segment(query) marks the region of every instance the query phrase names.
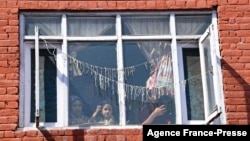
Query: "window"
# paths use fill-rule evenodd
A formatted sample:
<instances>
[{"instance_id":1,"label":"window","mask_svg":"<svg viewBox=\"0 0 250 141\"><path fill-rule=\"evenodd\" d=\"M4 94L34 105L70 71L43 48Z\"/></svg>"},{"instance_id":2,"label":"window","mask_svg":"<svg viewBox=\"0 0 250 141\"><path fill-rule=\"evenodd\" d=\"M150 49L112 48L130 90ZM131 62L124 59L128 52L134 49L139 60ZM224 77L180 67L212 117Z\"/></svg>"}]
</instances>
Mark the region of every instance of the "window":
<instances>
[{"instance_id":1,"label":"window","mask_svg":"<svg viewBox=\"0 0 250 141\"><path fill-rule=\"evenodd\" d=\"M154 108L161 106L164 114L151 121L147 120L146 124L220 124L224 122L222 91L221 87L222 82L221 78L218 41L216 34L216 14L213 10L206 12L142 12L101 13L24 13L20 13L21 37L21 65L20 72L21 76L20 91L20 127L29 127L43 126L48 127L68 127L73 126L82 127L115 125L113 126L142 125ZM112 117L108 119L109 113Z\"/></svg>"}]
</instances>

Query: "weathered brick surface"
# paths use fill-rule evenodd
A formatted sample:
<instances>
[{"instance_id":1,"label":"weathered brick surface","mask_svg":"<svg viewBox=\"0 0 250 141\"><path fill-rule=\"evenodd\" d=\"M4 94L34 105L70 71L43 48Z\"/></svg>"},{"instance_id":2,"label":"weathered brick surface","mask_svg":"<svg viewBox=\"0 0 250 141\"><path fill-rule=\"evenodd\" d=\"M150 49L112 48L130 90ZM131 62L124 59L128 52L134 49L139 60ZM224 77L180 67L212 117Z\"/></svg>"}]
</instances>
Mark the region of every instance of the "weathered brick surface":
<instances>
[{"instance_id":1,"label":"weathered brick surface","mask_svg":"<svg viewBox=\"0 0 250 141\"><path fill-rule=\"evenodd\" d=\"M109 10L114 11L119 10L123 11L130 10L139 10L143 11L152 10L194 10L217 9L218 15L218 20L219 40L222 59L222 66L223 86L228 124L250 124L250 84L250 0L83 0L7 0L0 0L0 11L0 137L1 141L34 141L54 140L59 141L64 140L71 141L75 140L102 141L108 140L113 141L142 141L142 131L139 129L108 130L110 129L90 129L86 131L80 130L64 130L40 131L25 131L17 130L18 125L19 97L19 69L20 65L19 42L19 11L28 10L57 11L62 10L73 11L83 10L92 11Z\"/></svg>"}]
</instances>

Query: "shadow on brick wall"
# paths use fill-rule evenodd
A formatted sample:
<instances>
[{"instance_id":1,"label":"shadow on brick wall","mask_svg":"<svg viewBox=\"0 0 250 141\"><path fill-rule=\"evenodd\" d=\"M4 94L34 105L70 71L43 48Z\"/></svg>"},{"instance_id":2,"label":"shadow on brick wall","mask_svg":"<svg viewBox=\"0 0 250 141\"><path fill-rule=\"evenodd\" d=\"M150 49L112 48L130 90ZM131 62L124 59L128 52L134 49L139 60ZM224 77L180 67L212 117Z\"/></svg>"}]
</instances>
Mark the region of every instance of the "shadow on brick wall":
<instances>
[{"instance_id":1,"label":"shadow on brick wall","mask_svg":"<svg viewBox=\"0 0 250 141\"><path fill-rule=\"evenodd\" d=\"M250 124L250 99L249 101L250 95L250 87L249 83L244 79L248 78L243 76L247 74L247 73L247 71L242 70L242 73L246 73L246 74L240 74L240 72L237 72L236 69L231 66L223 59L222 60L221 59L223 71L224 79L228 78L230 79L234 79L233 82L226 80L223 81L224 86L225 100L225 105L229 107L228 104L236 105L236 109L233 110L226 107L227 116L227 120L228 124Z\"/></svg>"},{"instance_id":2,"label":"shadow on brick wall","mask_svg":"<svg viewBox=\"0 0 250 141\"><path fill-rule=\"evenodd\" d=\"M43 137L46 141L84 141L84 129L68 129L48 130L44 128L38 128Z\"/></svg>"}]
</instances>

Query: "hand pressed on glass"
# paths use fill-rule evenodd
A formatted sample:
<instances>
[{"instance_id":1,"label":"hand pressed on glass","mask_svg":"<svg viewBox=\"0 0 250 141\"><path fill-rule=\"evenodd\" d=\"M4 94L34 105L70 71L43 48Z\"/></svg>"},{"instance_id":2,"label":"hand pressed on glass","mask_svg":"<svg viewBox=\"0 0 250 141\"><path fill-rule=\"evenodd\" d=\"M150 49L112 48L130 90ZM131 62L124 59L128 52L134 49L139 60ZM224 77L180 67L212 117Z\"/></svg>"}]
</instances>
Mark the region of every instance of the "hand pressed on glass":
<instances>
[{"instance_id":1,"label":"hand pressed on glass","mask_svg":"<svg viewBox=\"0 0 250 141\"><path fill-rule=\"evenodd\" d=\"M171 113L174 111L172 106L172 97L170 96L163 96L159 99L156 98L152 96L150 96L149 95L148 100L144 105L139 112L139 122L142 124L173 124L174 122L174 113Z\"/></svg>"}]
</instances>

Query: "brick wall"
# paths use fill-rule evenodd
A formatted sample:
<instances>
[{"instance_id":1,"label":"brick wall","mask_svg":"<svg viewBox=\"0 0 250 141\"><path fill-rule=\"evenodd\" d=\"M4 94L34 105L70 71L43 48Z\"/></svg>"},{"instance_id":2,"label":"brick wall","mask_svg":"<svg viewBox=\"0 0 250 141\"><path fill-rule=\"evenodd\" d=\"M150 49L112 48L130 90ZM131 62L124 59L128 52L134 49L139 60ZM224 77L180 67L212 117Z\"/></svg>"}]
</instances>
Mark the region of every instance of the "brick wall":
<instances>
[{"instance_id":1,"label":"brick wall","mask_svg":"<svg viewBox=\"0 0 250 141\"><path fill-rule=\"evenodd\" d=\"M250 124L250 34L250 0L77 0L7 0L0 0L0 141L43 141L48 140L59 141L63 140L70 141L76 140L97 141L142 141L142 133L141 129L104 129L74 130L67 129L63 130L43 130L21 131L17 130L18 126L19 103L19 68L20 64L19 43L19 19L18 15L20 11L29 10L65 10L69 11L74 10L100 11L105 10L146 10L189 10L216 9L218 13L218 20L219 36L222 60L222 69L224 93L228 124Z\"/></svg>"},{"instance_id":2,"label":"brick wall","mask_svg":"<svg viewBox=\"0 0 250 141\"><path fill-rule=\"evenodd\" d=\"M219 5L217 9L218 13L218 23L220 40L220 44L222 60L223 83L226 109L227 115L227 120L228 124L250 124L250 84L249 86L250 80L250 31L250 0L224 0L218 1L218 5Z\"/></svg>"}]
</instances>

